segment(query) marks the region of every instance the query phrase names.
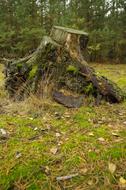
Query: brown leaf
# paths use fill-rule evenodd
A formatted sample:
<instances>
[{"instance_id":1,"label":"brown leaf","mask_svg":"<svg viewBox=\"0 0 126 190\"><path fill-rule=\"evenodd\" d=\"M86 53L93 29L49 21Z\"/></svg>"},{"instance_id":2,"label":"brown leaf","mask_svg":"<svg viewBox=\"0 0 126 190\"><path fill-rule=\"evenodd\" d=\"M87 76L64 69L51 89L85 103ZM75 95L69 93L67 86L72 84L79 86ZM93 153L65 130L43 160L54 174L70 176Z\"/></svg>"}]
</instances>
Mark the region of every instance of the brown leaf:
<instances>
[{"instance_id":1,"label":"brown leaf","mask_svg":"<svg viewBox=\"0 0 126 190\"><path fill-rule=\"evenodd\" d=\"M116 137L117 137L119 136L120 135L114 132L112 132L112 135Z\"/></svg>"},{"instance_id":2,"label":"brown leaf","mask_svg":"<svg viewBox=\"0 0 126 190\"><path fill-rule=\"evenodd\" d=\"M88 183L88 185L92 186L93 184L93 180L90 180L86 183Z\"/></svg>"},{"instance_id":3,"label":"brown leaf","mask_svg":"<svg viewBox=\"0 0 126 190\"><path fill-rule=\"evenodd\" d=\"M56 137L60 137L62 135L60 133L56 133Z\"/></svg>"},{"instance_id":4,"label":"brown leaf","mask_svg":"<svg viewBox=\"0 0 126 190\"><path fill-rule=\"evenodd\" d=\"M106 140L102 137L101 137L97 139L101 142L104 142Z\"/></svg>"},{"instance_id":5,"label":"brown leaf","mask_svg":"<svg viewBox=\"0 0 126 190\"><path fill-rule=\"evenodd\" d=\"M81 168L80 171L81 174L86 174L88 171L88 169L86 168Z\"/></svg>"},{"instance_id":6,"label":"brown leaf","mask_svg":"<svg viewBox=\"0 0 126 190\"><path fill-rule=\"evenodd\" d=\"M58 149L55 147L54 147L50 149L50 152L55 155L57 153Z\"/></svg>"},{"instance_id":7,"label":"brown leaf","mask_svg":"<svg viewBox=\"0 0 126 190\"><path fill-rule=\"evenodd\" d=\"M88 135L90 136L94 136L94 133L93 132L89 132Z\"/></svg>"},{"instance_id":8,"label":"brown leaf","mask_svg":"<svg viewBox=\"0 0 126 190\"><path fill-rule=\"evenodd\" d=\"M116 169L116 165L112 163L109 163L108 166L109 170L111 173L112 175L114 173Z\"/></svg>"}]
</instances>

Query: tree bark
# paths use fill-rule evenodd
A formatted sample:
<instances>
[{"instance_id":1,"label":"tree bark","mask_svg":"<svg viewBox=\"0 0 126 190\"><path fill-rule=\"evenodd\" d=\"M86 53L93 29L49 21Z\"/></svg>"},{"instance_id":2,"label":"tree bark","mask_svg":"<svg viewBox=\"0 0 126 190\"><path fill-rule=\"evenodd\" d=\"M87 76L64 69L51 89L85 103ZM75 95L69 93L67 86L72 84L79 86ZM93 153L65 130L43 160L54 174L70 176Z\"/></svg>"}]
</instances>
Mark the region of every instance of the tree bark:
<instances>
[{"instance_id":1,"label":"tree bark","mask_svg":"<svg viewBox=\"0 0 126 190\"><path fill-rule=\"evenodd\" d=\"M57 89L59 90L63 88L68 89L74 92L81 94L85 94L87 95L91 93L93 96L97 97L99 94L108 101L115 103L116 102L121 102L124 98L124 94L120 88L114 83L106 78L102 76L98 76L92 68L88 64L84 59L83 55L82 55L85 50L87 46L88 40L88 34L81 31L71 29L62 27L54 26L51 32L50 37L43 37L43 39L36 51L31 55L25 58L19 60L12 63L7 64L6 69L6 87L11 97L18 99L22 99L31 92L33 93L40 92L42 85L47 85L52 84L53 88L51 90L52 92Z\"/></svg>"}]
</instances>

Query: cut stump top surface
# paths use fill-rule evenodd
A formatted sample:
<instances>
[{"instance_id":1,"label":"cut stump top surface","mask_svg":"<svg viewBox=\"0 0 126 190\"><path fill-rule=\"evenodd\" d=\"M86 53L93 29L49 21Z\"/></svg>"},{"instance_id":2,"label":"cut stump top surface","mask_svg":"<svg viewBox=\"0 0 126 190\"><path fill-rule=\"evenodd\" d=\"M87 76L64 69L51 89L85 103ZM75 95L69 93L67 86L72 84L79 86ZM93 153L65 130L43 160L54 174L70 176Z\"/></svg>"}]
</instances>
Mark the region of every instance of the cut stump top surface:
<instances>
[{"instance_id":1,"label":"cut stump top surface","mask_svg":"<svg viewBox=\"0 0 126 190\"><path fill-rule=\"evenodd\" d=\"M68 33L72 33L75 34L88 36L88 33L84 32L83 31L70 28L63 27L59 26L53 26L54 30L55 29L61 30Z\"/></svg>"},{"instance_id":2,"label":"cut stump top surface","mask_svg":"<svg viewBox=\"0 0 126 190\"><path fill-rule=\"evenodd\" d=\"M87 44L88 40L88 33L82 31L69 28L58 26L53 26L51 32L50 37L56 42L62 45L66 44L67 41L67 44L73 42L77 41L76 42L77 44L80 40L81 42L81 44ZM79 45L80 47L80 44ZM86 48L86 45L85 46Z\"/></svg>"}]
</instances>

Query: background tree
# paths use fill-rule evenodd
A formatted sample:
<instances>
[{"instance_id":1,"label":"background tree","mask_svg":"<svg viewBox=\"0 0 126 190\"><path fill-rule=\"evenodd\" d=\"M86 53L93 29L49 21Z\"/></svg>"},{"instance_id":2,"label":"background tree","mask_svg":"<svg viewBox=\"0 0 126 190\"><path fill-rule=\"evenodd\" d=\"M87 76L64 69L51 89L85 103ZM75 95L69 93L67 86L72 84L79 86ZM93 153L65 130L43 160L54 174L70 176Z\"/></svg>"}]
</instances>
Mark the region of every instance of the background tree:
<instances>
[{"instance_id":1,"label":"background tree","mask_svg":"<svg viewBox=\"0 0 126 190\"><path fill-rule=\"evenodd\" d=\"M60 0L5 0L0 0L0 50L1 56L12 57L19 56L21 57L34 50L38 45L40 40L45 33L49 33L52 26L57 25L65 26L83 30L90 33L90 41L88 49L89 61L107 61L126 62L126 2L123 0Z\"/></svg>"}]
</instances>

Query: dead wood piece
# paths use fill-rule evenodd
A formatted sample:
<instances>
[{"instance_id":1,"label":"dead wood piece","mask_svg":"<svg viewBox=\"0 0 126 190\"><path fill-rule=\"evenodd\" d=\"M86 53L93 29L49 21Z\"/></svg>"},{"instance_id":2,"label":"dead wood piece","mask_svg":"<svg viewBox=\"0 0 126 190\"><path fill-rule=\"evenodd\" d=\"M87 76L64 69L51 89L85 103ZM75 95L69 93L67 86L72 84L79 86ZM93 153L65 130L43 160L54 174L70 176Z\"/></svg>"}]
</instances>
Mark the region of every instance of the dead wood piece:
<instances>
[{"instance_id":1,"label":"dead wood piece","mask_svg":"<svg viewBox=\"0 0 126 190\"><path fill-rule=\"evenodd\" d=\"M65 176L57 177L57 179L56 177L57 181L61 181L68 180L74 177L76 177L80 174L76 173L74 174L73 174Z\"/></svg>"},{"instance_id":2,"label":"dead wood piece","mask_svg":"<svg viewBox=\"0 0 126 190\"><path fill-rule=\"evenodd\" d=\"M67 96L65 95L61 92L55 91L53 94L53 96L54 100L61 104L62 104L67 107L70 108L78 108L82 106L84 98L83 96L76 97L69 95L71 96Z\"/></svg>"}]
</instances>

